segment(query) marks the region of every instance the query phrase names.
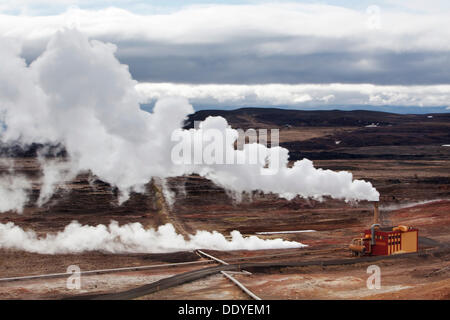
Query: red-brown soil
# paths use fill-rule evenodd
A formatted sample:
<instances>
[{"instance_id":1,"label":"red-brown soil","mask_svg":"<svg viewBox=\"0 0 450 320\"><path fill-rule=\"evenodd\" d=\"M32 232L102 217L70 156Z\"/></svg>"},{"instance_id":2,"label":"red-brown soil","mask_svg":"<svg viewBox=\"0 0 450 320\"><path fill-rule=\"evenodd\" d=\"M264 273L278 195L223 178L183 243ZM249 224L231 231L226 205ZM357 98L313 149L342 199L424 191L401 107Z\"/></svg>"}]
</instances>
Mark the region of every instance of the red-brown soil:
<instances>
[{"instance_id":1,"label":"red-brown soil","mask_svg":"<svg viewBox=\"0 0 450 320\"><path fill-rule=\"evenodd\" d=\"M39 192L38 180L41 173L36 158L15 158L16 170L35 179L31 200L22 214L10 212L0 214L0 223L11 221L25 228L30 228L42 234L61 230L73 220L92 225L109 223L113 219L120 223L141 222L147 227L156 227L173 219L189 234L199 230L216 230L226 234L235 229L246 235L267 231L286 231L312 229L318 232L259 236L263 238L279 238L302 242L310 247L299 249L254 251L208 252L222 259L233 261L237 258L281 254L277 256L255 258L251 261L305 261L349 257L347 243L372 223L372 204L365 202L355 203L326 199L322 202L297 198L291 201L280 199L274 195L263 195L256 192L238 202L225 191L207 180L197 176L170 178L168 183L175 195L176 200L168 215L163 209L151 182L145 194L132 194L131 199L121 206L117 204L116 191L108 185L83 174L59 191L42 209L34 204ZM422 137L413 130L427 121L423 116L387 116L375 119L355 115L335 123L328 118L328 123L308 118L302 122L296 117L289 132L280 135L297 153L297 147L314 146L307 151L315 156L315 165L326 169L351 171L355 178L371 181L381 194L381 216L386 225L404 224L419 227L421 239L420 249L424 250L450 244L450 149L439 146L448 136L448 118L436 116ZM329 267L288 268L235 276L257 294L266 299L450 299L449 254L435 256L408 258L377 262L382 272L382 291L366 289L367 264ZM69 255L43 255L0 249L0 278L25 275L65 272L68 265L77 264L84 271L96 269L201 260L195 253L150 254L110 254L97 252ZM201 267L191 266L90 276L84 278L83 293L114 292L151 282L163 277ZM206 279L156 293L142 298L147 299L197 299L247 298L237 288L218 275ZM64 278L0 283L0 298L57 298L73 294L65 288ZM229 120L244 128L257 124L271 128L270 115L255 116L250 114L245 117L235 113ZM363 126L378 121L382 129L391 132L392 137L386 140L387 133L374 138L374 133ZM380 144L361 144L360 136ZM277 119L280 128L291 118ZM337 146L334 142L337 138L347 142ZM333 149L326 149L331 140L334 145ZM326 157L320 158L321 152L327 152ZM222 295L218 296L216 289L222 290ZM351 139L353 133L359 140ZM410 142L401 140L407 136Z\"/></svg>"}]
</instances>

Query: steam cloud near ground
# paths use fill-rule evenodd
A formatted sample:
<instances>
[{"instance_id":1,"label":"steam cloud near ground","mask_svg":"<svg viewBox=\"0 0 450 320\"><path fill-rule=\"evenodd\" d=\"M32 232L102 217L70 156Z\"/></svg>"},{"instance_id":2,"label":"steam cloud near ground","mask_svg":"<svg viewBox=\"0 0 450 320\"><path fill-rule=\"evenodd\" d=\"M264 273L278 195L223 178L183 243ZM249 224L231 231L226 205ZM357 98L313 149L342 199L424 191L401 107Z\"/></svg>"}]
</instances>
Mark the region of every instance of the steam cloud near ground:
<instances>
[{"instance_id":1,"label":"steam cloud near ground","mask_svg":"<svg viewBox=\"0 0 450 320\"><path fill-rule=\"evenodd\" d=\"M217 232L197 231L195 235L190 235L189 240L185 240L183 236L177 233L171 224L162 225L157 229L144 229L140 223L132 223L120 226L114 221L108 226L103 225L93 226L82 225L75 221L65 227L64 231L54 234L48 234L44 237L38 237L34 231L26 231L10 222L5 224L0 224L0 248L22 250L29 252L44 254L54 254L77 253L89 251L102 251L112 253L160 253L192 250L197 249L226 250L256 250L265 249L296 248L305 247L301 243L276 239L263 240L255 236L244 237L237 231L231 232L231 239L227 240L223 235Z\"/></svg>"},{"instance_id":2,"label":"steam cloud near ground","mask_svg":"<svg viewBox=\"0 0 450 320\"><path fill-rule=\"evenodd\" d=\"M24 145L32 143L63 145L68 155L68 160L64 162L39 158L42 167L41 192L36 205L41 205L50 199L56 189L82 172L88 172L120 190L119 203L127 200L131 192L145 192L145 185L154 177L163 178L195 173L210 179L215 183L238 195L256 190L266 193L276 193L288 200L296 196L319 198L323 196L348 200L378 200L379 194L368 181L354 180L351 173L317 169L306 159L296 162L292 168L287 167L289 150L278 147L268 148L262 145L245 145L243 150L233 150L233 140L225 146L225 151L245 160L256 150L266 158L268 166L261 164L225 165L211 164L177 164L172 161L172 149L175 144L171 139L174 132L178 132L181 136L194 135L197 129L185 130L181 129L184 119L194 110L187 100L174 97L160 98L151 114L140 108L140 96L136 89L136 81L132 79L127 66L119 63L115 56L116 47L112 44L89 39L78 30L66 29L56 33L49 42L45 51L29 65L21 58L19 45L3 39L0 48L0 119L3 124L1 139L4 143L20 143ZM168 244L146 240L160 240L166 237L165 232L146 231L135 225L120 227L110 225L108 231L105 226L90 227L72 224L61 234L38 240L35 235L7 224L1 226L2 246L20 246L24 249L45 252L57 252L98 249L114 252L132 251L167 250L170 242L180 238L167 227L162 228L171 235ZM0 211L14 210L20 213L28 200L27 196L31 183L12 172L0 178ZM199 233L188 242L179 242L176 248L189 248L206 245L203 239L218 240L208 244L222 248L232 247L216 234ZM201 124L201 128L215 129L225 134L237 136L237 132L230 128L226 120L220 117L210 117ZM253 239L243 241L237 236L233 243L240 247L259 242ZM273 175L264 175L260 172L273 170L274 163L279 163L280 169ZM122 233L120 244L112 241L116 233ZM8 242L8 236L18 236L19 242ZM137 232L125 234L125 230Z\"/></svg>"},{"instance_id":3,"label":"steam cloud near ground","mask_svg":"<svg viewBox=\"0 0 450 320\"><path fill-rule=\"evenodd\" d=\"M31 184L24 176L9 174L0 176L0 212L11 211L16 211L20 214L23 210L23 204L27 201L28 197L28 193L31 188Z\"/></svg>"}]
</instances>

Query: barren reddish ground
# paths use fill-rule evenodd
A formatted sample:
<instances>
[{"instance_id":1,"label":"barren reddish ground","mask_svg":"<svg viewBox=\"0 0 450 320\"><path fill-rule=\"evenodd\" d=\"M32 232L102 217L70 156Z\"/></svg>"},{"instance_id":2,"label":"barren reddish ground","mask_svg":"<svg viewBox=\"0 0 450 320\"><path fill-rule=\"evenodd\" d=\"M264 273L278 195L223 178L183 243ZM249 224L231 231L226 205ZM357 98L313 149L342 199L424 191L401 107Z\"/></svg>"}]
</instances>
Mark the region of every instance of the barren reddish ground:
<instances>
[{"instance_id":1,"label":"barren reddish ground","mask_svg":"<svg viewBox=\"0 0 450 320\"><path fill-rule=\"evenodd\" d=\"M175 204L168 212L162 207L152 184L148 185L147 194L133 194L130 200L121 206L117 205L116 194L110 186L100 181L89 183L90 177L83 175L68 183L66 189L60 189L48 204L41 208L35 207L34 202L38 195L40 170L35 158L16 158L16 170L36 179L32 199L22 214L9 212L0 214L0 223L11 221L19 225L43 233L60 231L73 220L92 225L109 223L112 219L120 223L141 222L147 227L155 227L170 221L189 234L199 230L216 230L226 234L235 229L247 235L267 231L285 231L313 229L318 232L261 236L265 238L280 238L302 242L310 247L300 249L253 251L209 252L222 259L233 261L241 257L253 257L253 261L299 261L349 258L347 243L372 223L372 204L365 202L355 203L326 199L322 202L300 199L287 201L272 195L252 194L238 201L206 179L194 176L169 179L169 185L176 196ZM315 166L335 170L346 170L352 172L356 178L371 181L381 194L381 214L385 225L405 224L419 228L421 237L420 250L426 250L450 245L450 151L439 145L359 146L354 142L353 154L373 154L374 158L336 159L314 160ZM449 273L450 255L444 249L444 253L376 262L382 270L382 289L369 291L366 286L368 263L343 266L273 269L235 276L264 299L450 299ZM165 254L110 254L97 252L69 255L43 255L0 249L0 278L26 275L65 272L68 265L77 264L83 271L98 269L200 260L196 254L188 252ZM79 293L116 292L154 281L160 278L201 267L196 265L152 270L85 276L82 281L82 292L73 292L65 288L65 279L51 279L0 283L0 299L18 298L59 298ZM239 289L221 276L217 275L143 297L141 299L240 299L246 297ZM345 130L316 127L305 130L306 140L302 138L295 139L295 134L301 134L301 126L281 135L286 142L325 139L320 143L335 139L334 135L347 136L356 124L348 123ZM410 133L408 124L394 132ZM438 134L427 132L423 139L434 139ZM432 125L440 130L446 120ZM348 147L339 151L341 155L348 153ZM256 123L268 124L260 119ZM392 159L385 154L395 154ZM361 133L371 136L373 132Z\"/></svg>"},{"instance_id":2,"label":"barren reddish ground","mask_svg":"<svg viewBox=\"0 0 450 320\"><path fill-rule=\"evenodd\" d=\"M261 236L265 238L282 238L301 242L310 246L302 249L252 251L209 252L225 261L240 257L262 256L251 261L300 261L348 257L347 243L372 222L372 206L368 203L351 204L334 200L320 202L297 199L289 202L272 196L255 195L238 203L206 179L194 177L172 179L170 183L174 191L185 188L179 192L171 214L189 233L199 229L216 230L225 233L236 229L245 234L253 234L257 232L314 229L318 232ZM449 254L437 257L404 259L379 263L382 271L382 290L375 292L366 288L367 264L323 268L315 267L273 270L236 277L261 297L269 299L342 299L351 298L448 299L450 291L448 276ZM427 200L450 198L447 184L425 184L421 179L446 176L449 172L446 161L430 163L420 171L411 169L417 167L413 161L394 164L390 161L346 161L345 165L354 167L353 173L359 178L369 178L383 194L381 209L383 219L393 224L406 224L418 227L422 236L443 244L450 243L450 200L443 200L426 203ZM124 223L137 221L149 226L157 226L166 219L161 213L150 187L147 195L133 195L132 199L122 207L116 205L109 186L90 186L84 176L69 185L70 191L58 194L51 205L44 208L28 207L22 215L7 213L0 216L2 222L12 221L19 225L43 232L58 231L74 219L86 224L108 223L112 219ZM43 255L0 249L0 277L65 272L68 265L76 264L86 270L199 260L198 256L192 253L152 254L126 254L118 255L96 252L73 255ZM190 266L133 272L85 276L81 293L112 292L127 289L178 273L201 267ZM143 297L147 299L224 298L247 298L238 289L219 275ZM65 278L1 283L0 298L56 298L74 294L65 287ZM344 165L341 161L319 161L320 166L336 169ZM433 247L434 241L421 244L422 249ZM414 172L419 172L419 181L411 186L411 181L417 180ZM281 254L271 257L263 256Z\"/></svg>"}]
</instances>

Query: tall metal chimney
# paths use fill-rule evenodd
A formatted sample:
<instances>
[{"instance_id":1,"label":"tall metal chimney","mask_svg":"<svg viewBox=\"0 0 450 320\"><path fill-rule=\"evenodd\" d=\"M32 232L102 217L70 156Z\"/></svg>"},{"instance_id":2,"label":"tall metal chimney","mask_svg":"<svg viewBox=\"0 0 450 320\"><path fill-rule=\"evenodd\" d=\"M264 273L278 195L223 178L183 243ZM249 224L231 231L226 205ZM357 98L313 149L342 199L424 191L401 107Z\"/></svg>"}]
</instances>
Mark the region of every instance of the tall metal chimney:
<instances>
[{"instance_id":1,"label":"tall metal chimney","mask_svg":"<svg viewBox=\"0 0 450 320\"><path fill-rule=\"evenodd\" d=\"M380 220L379 217L379 207L378 209L379 202L377 201L375 201L373 202L374 206L374 219L373 224L377 224L381 223L378 221Z\"/></svg>"}]
</instances>

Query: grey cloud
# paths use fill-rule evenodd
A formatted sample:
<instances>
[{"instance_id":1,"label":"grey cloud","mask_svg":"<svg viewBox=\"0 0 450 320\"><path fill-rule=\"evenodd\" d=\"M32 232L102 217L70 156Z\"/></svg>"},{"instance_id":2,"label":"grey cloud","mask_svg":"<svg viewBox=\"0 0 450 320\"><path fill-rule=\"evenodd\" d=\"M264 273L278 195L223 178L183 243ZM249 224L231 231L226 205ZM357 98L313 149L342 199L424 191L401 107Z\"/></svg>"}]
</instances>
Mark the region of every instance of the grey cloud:
<instances>
[{"instance_id":1,"label":"grey cloud","mask_svg":"<svg viewBox=\"0 0 450 320\"><path fill-rule=\"evenodd\" d=\"M122 63L129 65L132 74L138 81L189 83L228 83L241 84L270 83L367 83L391 85L436 84L450 83L449 55L450 51L449 36L450 22L444 13L416 14L383 10L381 30L373 30L367 27L367 16L365 12L333 6L283 4L263 4L243 6L212 6L188 8L164 15L140 15L114 8L96 11L82 10L73 10L57 16L40 17L18 16L0 16L0 35L17 37L22 40L24 47L23 53L29 62L42 52L49 38L54 32L72 21L91 38L114 43L118 48L117 55Z\"/></svg>"},{"instance_id":2,"label":"grey cloud","mask_svg":"<svg viewBox=\"0 0 450 320\"><path fill-rule=\"evenodd\" d=\"M148 50L154 52L148 56L143 53L139 56L126 54L119 45L118 56L120 61L128 65L132 74L139 81L160 82L195 83L226 83L245 84L278 83L330 83L335 82L350 83L399 84L403 85L440 84L450 83L450 71L448 67L450 58L450 52L439 53L433 52L396 53L387 51L378 53L368 52L319 52L311 54L286 55L282 54L263 56L251 53L237 55L223 53L219 48L208 46L196 46L197 53L191 48L178 47L175 54L168 53L155 55L153 47L149 46ZM158 47L156 51L169 52Z\"/></svg>"},{"instance_id":3,"label":"grey cloud","mask_svg":"<svg viewBox=\"0 0 450 320\"><path fill-rule=\"evenodd\" d=\"M239 40L235 43L198 45L188 44L169 45L164 43L150 42L116 41L118 58L120 62L128 65L131 73L136 80L143 82L152 82L242 84L284 83L288 84L303 83L369 83L385 85L425 85L450 83L450 52L431 51L399 52L386 50L378 51L371 50L357 51L350 49L357 44L348 40L338 43L325 38L322 42L331 42L330 46L327 50L308 53L287 54L283 53L263 54L254 51L259 42L253 39L246 41ZM35 41L25 44L23 54L29 64L45 49L45 41ZM310 47L311 43L302 39L297 41ZM113 42L113 39L100 39ZM313 40L319 42L318 38Z\"/></svg>"}]
</instances>

